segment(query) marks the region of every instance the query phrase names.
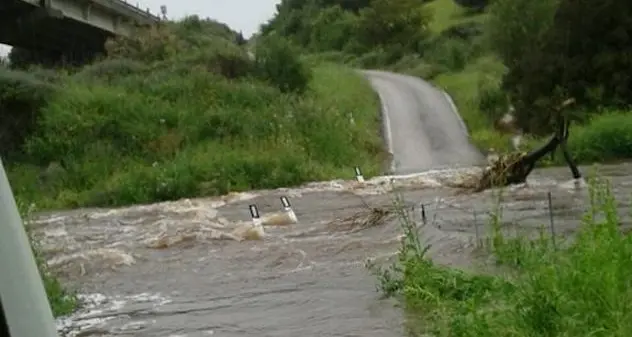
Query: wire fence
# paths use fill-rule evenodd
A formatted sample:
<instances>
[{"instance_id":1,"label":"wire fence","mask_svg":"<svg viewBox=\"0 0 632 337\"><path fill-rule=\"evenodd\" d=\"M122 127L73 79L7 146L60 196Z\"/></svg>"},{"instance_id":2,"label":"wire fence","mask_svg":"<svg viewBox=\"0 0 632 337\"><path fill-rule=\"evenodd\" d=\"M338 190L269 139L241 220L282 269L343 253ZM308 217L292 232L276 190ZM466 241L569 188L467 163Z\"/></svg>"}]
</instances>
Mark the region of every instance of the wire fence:
<instances>
[{"instance_id":1,"label":"wire fence","mask_svg":"<svg viewBox=\"0 0 632 337\"><path fill-rule=\"evenodd\" d=\"M437 198L431 202L420 202L414 203L403 201L410 218L415 222L417 227L424 226L430 226L445 233L459 233L470 237L478 242L482 242L491 235L493 230L498 229L505 235L535 237L543 231L550 236L555 246L556 238L572 236L586 220L594 222L604 221L607 216L603 210L596 211L592 208L591 199L587 189L572 191L547 191L535 192L526 190L522 193L511 193L502 198L494 199L488 192L484 197L478 194L448 198ZM630 205L625 202L614 204L619 221L619 227L626 233L630 227ZM411 200L404 196L402 200Z\"/></svg>"}]
</instances>

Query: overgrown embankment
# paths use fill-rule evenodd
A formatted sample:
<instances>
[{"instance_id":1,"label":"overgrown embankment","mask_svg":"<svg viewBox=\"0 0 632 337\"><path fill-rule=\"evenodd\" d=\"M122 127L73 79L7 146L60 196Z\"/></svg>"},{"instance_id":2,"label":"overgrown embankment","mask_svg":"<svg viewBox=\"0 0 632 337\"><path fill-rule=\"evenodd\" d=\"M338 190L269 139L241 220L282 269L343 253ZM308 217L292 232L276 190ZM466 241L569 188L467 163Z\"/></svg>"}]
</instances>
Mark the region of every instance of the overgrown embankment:
<instances>
[{"instance_id":1,"label":"overgrown embankment","mask_svg":"<svg viewBox=\"0 0 632 337\"><path fill-rule=\"evenodd\" d=\"M613 2L603 6L602 11L609 14L587 19L583 11L592 12L590 2L576 3L565 0L495 0L433 0L421 1L399 0L370 0L357 2L314 0L307 1L283 0L277 14L263 29L263 34L280 34L322 59L343 63L355 67L385 69L421 77L450 93L470 131L473 142L483 150L490 148L509 150L510 138L494 129L493 125L513 104L519 127L526 131L528 147L536 146L550 133L558 115L554 108L566 98L573 97L577 102L570 113L574 123L568 144L577 160L584 163L632 157L632 143L625 137L609 137L628 126L630 96L623 93L630 88L630 77L625 74L630 65L627 56L629 47L628 34L632 29L626 17L632 14L632 7L627 3ZM615 118L623 123L615 129L608 129Z\"/></svg>"},{"instance_id":2,"label":"overgrown embankment","mask_svg":"<svg viewBox=\"0 0 632 337\"><path fill-rule=\"evenodd\" d=\"M367 81L354 71L328 63L305 63L287 42L275 36L257 41L254 60L248 56L244 44L212 32L214 22L189 18L182 21L139 33L134 40L120 39L108 42L108 57L93 64L68 71L29 72L2 70L3 118L12 118L3 151L8 154L10 177L15 191L22 199L35 201L40 208L118 205L222 194L232 191L295 185L308 181L350 177L356 165L362 166L368 175L379 173L383 158L377 99Z\"/></svg>"}]
</instances>

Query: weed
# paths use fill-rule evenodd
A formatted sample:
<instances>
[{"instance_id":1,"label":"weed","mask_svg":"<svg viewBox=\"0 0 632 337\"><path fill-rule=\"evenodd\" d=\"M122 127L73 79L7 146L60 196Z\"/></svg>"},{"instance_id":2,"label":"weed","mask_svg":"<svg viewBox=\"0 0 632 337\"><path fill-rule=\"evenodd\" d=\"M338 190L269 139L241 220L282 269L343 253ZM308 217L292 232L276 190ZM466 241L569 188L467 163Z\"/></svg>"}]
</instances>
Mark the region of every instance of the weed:
<instances>
[{"instance_id":1,"label":"weed","mask_svg":"<svg viewBox=\"0 0 632 337\"><path fill-rule=\"evenodd\" d=\"M423 238L417 237L417 225L410 221L401 207L400 216L405 236L399 251L398 259L392 267L384 269L373 268L378 274L380 289L387 295L394 295L403 300L418 332L439 336L577 336L581 335L600 336L628 336L632 331L630 301L632 297L629 287L632 280L632 239L620 231L616 205L608 180L592 179L589 183L591 202L573 239L558 246L553 245L550 237L542 231L538 239L530 240L525 237L506 237L498 228L499 217L493 217L490 225L492 234L485 246L499 264L507 266L508 270L491 275L465 272L437 265L430 260L422 244Z\"/></svg>"}]
</instances>

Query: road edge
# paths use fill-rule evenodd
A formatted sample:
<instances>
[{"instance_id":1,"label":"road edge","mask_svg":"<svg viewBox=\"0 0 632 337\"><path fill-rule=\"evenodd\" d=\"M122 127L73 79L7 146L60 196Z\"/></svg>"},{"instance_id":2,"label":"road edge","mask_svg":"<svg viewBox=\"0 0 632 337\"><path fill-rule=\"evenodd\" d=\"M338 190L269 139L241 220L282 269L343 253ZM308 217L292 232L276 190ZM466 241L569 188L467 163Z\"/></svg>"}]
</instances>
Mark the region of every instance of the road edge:
<instances>
[{"instance_id":1,"label":"road edge","mask_svg":"<svg viewBox=\"0 0 632 337\"><path fill-rule=\"evenodd\" d=\"M357 72L368 82L373 92L374 96L378 101L378 109L379 111L378 116L381 126L379 131L384 145L384 151L387 155L386 158L382 164L383 170L382 175L394 175L396 165L395 165L392 140L392 130L390 126L390 118L388 114L388 109L383 98L381 93L374 87L371 81L370 75L368 72L373 70L367 69L353 69Z\"/></svg>"},{"instance_id":2,"label":"road edge","mask_svg":"<svg viewBox=\"0 0 632 337\"><path fill-rule=\"evenodd\" d=\"M462 130L467 137L467 138L471 139L471 134L470 136L469 130L467 126L459 112L459 110L450 94L445 90L439 88L431 84L430 82L426 81L427 83L431 85L438 90L440 90L448 103L449 104L452 111L456 116L458 120Z\"/></svg>"}]
</instances>

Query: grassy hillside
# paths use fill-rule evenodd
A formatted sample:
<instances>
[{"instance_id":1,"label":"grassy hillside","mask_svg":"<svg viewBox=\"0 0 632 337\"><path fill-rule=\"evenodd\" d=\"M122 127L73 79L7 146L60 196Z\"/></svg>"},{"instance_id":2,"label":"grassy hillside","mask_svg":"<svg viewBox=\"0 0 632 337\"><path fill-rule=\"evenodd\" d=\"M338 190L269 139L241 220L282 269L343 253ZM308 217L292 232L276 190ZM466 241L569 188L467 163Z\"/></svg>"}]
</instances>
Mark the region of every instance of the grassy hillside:
<instances>
[{"instance_id":1,"label":"grassy hillside","mask_svg":"<svg viewBox=\"0 0 632 337\"><path fill-rule=\"evenodd\" d=\"M109 57L99 62L69 71L54 71L50 79L41 75L51 71L25 73L13 70L2 70L0 80L11 99L2 103L7 107L25 104L37 109L37 117L28 135L12 134L5 144L14 144L13 148L5 148L13 187L20 198L36 202L40 208L118 205L222 194L232 191L297 185L307 181L352 177L354 166L359 165L370 175L379 173L383 157L377 98L364 78L354 71L332 64L303 62L283 41L267 40L258 43L257 60L250 60L243 48L224 36L208 35L207 22L185 21L171 27L148 33L134 41L111 41ZM178 33L188 38L188 46L176 45ZM29 123L13 115L14 123Z\"/></svg>"}]
</instances>

